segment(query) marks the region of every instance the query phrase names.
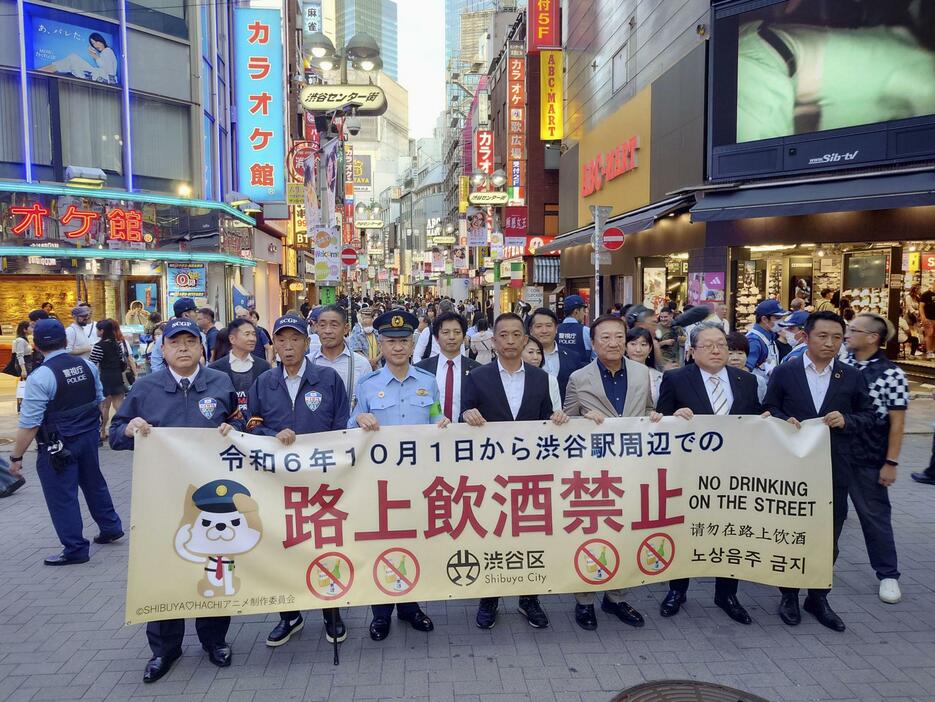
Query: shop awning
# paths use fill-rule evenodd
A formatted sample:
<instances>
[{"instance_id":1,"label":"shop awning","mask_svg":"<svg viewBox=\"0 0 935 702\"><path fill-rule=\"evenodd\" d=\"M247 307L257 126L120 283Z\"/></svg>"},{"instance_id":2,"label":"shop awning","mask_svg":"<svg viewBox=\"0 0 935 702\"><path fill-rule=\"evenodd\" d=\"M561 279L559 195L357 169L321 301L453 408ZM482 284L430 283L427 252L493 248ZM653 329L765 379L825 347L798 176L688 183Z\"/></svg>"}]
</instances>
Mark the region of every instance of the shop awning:
<instances>
[{"instance_id":1,"label":"shop awning","mask_svg":"<svg viewBox=\"0 0 935 702\"><path fill-rule=\"evenodd\" d=\"M627 235L647 230L652 227L657 220L671 213L685 209L694 203L694 195L690 194L668 198L634 210L613 217L609 219L606 226L619 228ZM592 223L586 226L562 235L558 237L548 244L535 250L537 254L555 252L573 246L590 243L594 227Z\"/></svg>"},{"instance_id":2,"label":"shop awning","mask_svg":"<svg viewBox=\"0 0 935 702\"><path fill-rule=\"evenodd\" d=\"M733 190L708 192L691 210L692 221L724 221L760 217L805 215L822 213L873 210L935 205L935 172L856 178L831 181L764 187L737 188Z\"/></svg>"}]
</instances>

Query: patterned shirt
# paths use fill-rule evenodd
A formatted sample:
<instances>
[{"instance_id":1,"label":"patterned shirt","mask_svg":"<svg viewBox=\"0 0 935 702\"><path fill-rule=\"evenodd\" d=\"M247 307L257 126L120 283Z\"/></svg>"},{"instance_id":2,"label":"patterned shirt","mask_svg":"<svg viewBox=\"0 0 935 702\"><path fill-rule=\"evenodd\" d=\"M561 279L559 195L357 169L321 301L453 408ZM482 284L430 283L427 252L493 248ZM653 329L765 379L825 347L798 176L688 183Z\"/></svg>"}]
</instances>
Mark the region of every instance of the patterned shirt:
<instances>
[{"instance_id":1,"label":"patterned shirt","mask_svg":"<svg viewBox=\"0 0 935 702\"><path fill-rule=\"evenodd\" d=\"M865 361L858 361L851 352L845 361L859 370L865 379L877 418L876 424L868 431L859 437L854 446L855 464L876 467L880 467L887 456L890 424L889 415L890 411L906 411L909 403L909 387L904 371L895 364L881 350Z\"/></svg>"}]
</instances>

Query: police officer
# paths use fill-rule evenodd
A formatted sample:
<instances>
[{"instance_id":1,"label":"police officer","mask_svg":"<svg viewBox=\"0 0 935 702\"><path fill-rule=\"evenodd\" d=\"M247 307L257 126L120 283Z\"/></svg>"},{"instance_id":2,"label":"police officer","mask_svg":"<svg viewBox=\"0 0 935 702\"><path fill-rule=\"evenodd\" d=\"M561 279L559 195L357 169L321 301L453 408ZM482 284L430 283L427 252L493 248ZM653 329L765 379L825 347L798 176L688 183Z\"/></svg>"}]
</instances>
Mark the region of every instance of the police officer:
<instances>
[{"instance_id":1,"label":"police officer","mask_svg":"<svg viewBox=\"0 0 935 702\"><path fill-rule=\"evenodd\" d=\"M93 540L100 544L112 543L123 536L121 521L115 510L106 482L100 470L98 451L100 423L100 404L104 397L96 366L80 356L66 353L66 330L59 321L47 318L36 321L33 338L35 346L44 356L44 363L27 378L14 449L10 457L11 473L18 475L22 467L23 455L34 439L38 439L37 472L53 524L63 548L61 554L44 559L45 565L55 566L85 563L89 560L89 543L84 537L78 490L80 485L90 512L101 531Z\"/></svg>"},{"instance_id":2,"label":"police officer","mask_svg":"<svg viewBox=\"0 0 935 702\"><path fill-rule=\"evenodd\" d=\"M564 298L563 306L565 313L565 317L557 330L556 343L558 347L569 355L573 363L572 372L585 366L591 362L592 348L590 333L590 329L583 324L587 309L587 304L580 295L569 295Z\"/></svg>"},{"instance_id":3,"label":"police officer","mask_svg":"<svg viewBox=\"0 0 935 702\"><path fill-rule=\"evenodd\" d=\"M749 371L764 378L768 379L774 369L780 362L779 350L776 342L778 337L776 330L779 322L790 313L782 308L778 301L770 299L757 304L755 311L756 322L747 333L749 351L746 366Z\"/></svg>"},{"instance_id":4,"label":"police officer","mask_svg":"<svg viewBox=\"0 0 935 702\"><path fill-rule=\"evenodd\" d=\"M163 334L163 352L166 365L160 370L140 378L134 384L112 421L109 438L111 448L115 450L133 450L136 432L147 435L152 427L217 428L223 436L233 428L243 430L244 424L239 410L237 396L230 378L222 372L199 366L202 355L201 332L193 319L182 317L169 320ZM143 683L151 683L162 678L181 655L185 624L183 619L148 622L147 635L153 655L144 669ZM230 617L200 617L194 620L198 636L211 662L221 668L231 664L231 650L225 639L230 623Z\"/></svg>"},{"instance_id":5,"label":"police officer","mask_svg":"<svg viewBox=\"0 0 935 702\"><path fill-rule=\"evenodd\" d=\"M299 317L287 314L275 321L273 333L273 347L281 362L280 366L267 371L258 378L249 391L247 404L251 413L247 426L251 433L275 437L284 445L292 445L297 435L346 429L349 415L348 395L342 380L334 369L312 365L306 358L309 344L306 321ZM300 611L280 612L281 620L268 636L266 642L268 647L278 647L288 642L292 635L303 629L304 621ZM344 641L348 636L338 608L323 609L326 639L331 643Z\"/></svg>"},{"instance_id":6,"label":"police officer","mask_svg":"<svg viewBox=\"0 0 935 702\"><path fill-rule=\"evenodd\" d=\"M380 315L373 323L379 335L380 352L385 360L384 367L365 376L360 380L357 390L357 402L347 427L378 431L381 425L409 425L437 423L439 427L446 427L451 422L443 414L434 375L410 364L410 357L413 351L413 333L418 325L418 317L403 310L393 310ZM398 618L409 623L416 631L431 632L435 626L416 603L400 603L396 605ZM393 604L372 605L373 619L369 628L370 637L375 641L383 641L389 633Z\"/></svg>"}]
</instances>

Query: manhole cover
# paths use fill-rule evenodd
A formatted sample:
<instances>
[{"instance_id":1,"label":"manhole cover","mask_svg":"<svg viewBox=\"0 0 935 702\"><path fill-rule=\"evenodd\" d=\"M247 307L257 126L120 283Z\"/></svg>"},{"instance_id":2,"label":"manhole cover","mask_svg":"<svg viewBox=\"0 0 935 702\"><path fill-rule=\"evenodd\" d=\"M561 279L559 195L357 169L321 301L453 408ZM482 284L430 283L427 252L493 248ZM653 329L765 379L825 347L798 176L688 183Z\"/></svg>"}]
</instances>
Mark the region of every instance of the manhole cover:
<instances>
[{"instance_id":1,"label":"manhole cover","mask_svg":"<svg viewBox=\"0 0 935 702\"><path fill-rule=\"evenodd\" d=\"M657 681L641 684L624 691L617 695L611 702L770 702L764 698L753 694L711 683L689 680L671 680L669 681Z\"/></svg>"}]
</instances>

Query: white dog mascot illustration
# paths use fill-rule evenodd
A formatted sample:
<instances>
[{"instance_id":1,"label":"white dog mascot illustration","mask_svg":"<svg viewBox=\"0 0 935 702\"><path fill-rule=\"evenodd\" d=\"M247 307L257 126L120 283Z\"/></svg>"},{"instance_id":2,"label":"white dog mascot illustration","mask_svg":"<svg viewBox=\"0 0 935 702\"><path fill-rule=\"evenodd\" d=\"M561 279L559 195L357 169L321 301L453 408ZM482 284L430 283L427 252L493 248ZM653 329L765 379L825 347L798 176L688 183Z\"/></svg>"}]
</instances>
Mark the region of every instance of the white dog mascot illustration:
<instances>
[{"instance_id":1,"label":"white dog mascot illustration","mask_svg":"<svg viewBox=\"0 0 935 702\"><path fill-rule=\"evenodd\" d=\"M198 584L198 591L202 597L232 596L240 589L240 579L234 576L235 563L233 556L247 553L257 545L263 535L257 504L246 487L236 482L228 480L216 480L196 488L191 484L187 492L183 518L175 536L175 549L177 554L186 561L205 564L205 574Z\"/></svg>"}]
</instances>

